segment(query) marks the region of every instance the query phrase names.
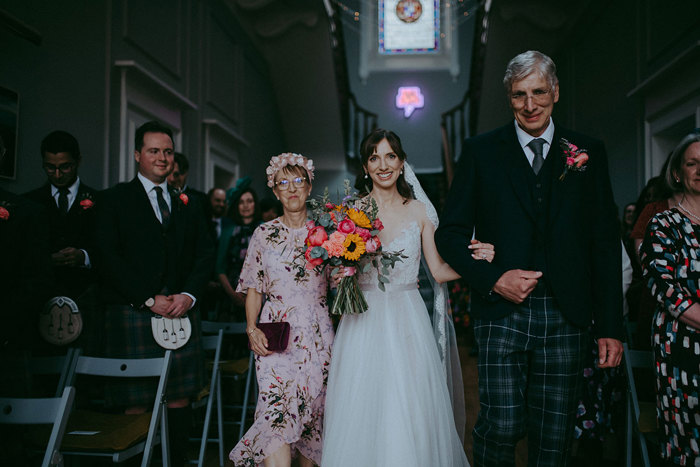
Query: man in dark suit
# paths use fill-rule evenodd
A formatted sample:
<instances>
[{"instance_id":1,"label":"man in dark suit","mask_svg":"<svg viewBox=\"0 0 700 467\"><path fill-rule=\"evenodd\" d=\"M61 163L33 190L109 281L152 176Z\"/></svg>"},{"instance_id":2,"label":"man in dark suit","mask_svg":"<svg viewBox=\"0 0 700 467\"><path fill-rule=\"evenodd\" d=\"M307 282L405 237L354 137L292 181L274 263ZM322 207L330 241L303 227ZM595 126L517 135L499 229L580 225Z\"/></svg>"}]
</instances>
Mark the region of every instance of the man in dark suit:
<instances>
[{"instance_id":1,"label":"man in dark suit","mask_svg":"<svg viewBox=\"0 0 700 467\"><path fill-rule=\"evenodd\" d=\"M620 241L604 146L601 141L555 126L550 115L560 96L555 64L541 52L529 51L515 57L507 67L504 82L515 119L503 127L466 141L435 239L439 252L472 286L472 312L479 351L479 391L481 408L474 432L474 466L514 466L514 444L527 434L529 466L566 466L580 379L589 344L588 328L594 320L593 331L598 340L601 367L617 366L621 361L622 310ZM495 245L495 257L492 263L453 253L465 249L474 233L479 240ZM575 151L565 157L562 138L586 151L586 156Z\"/></svg>"},{"instance_id":2,"label":"man in dark suit","mask_svg":"<svg viewBox=\"0 0 700 467\"><path fill-rule=\"evenodd\" d=\"M82 182L78 174L81 157L79 145L75 137L64 131L53 131L41 141L40 151L42 158L42 166L47 176L47 182L42 186L25 194L26 198L44 206L47 214L43 228L48 227L50 240L51 260L55 281L55 288L51 295L63 295L72 298L78 305L86 322L83 329L83 333L92 333L95 322L93 314L94 305L91 290L94 280L91 257L97 196L97 191ZM95 344L87 340L89 345Z\"/></svg>"},{"instance_id":3,"label":"man in dark suit","mask_svg":"<svg viewBox=\"0 0 700 467\"><path fill-rule=\"evenodd\" d=\"M163 350L154 340L151 330L151 318L154 314L173 319L192 312L209 278L213 267L213 252L200 205L167 188L166 178L173 169L173 143L171 130L157 122L148 122L137 129L135 137L135 159L139 165L138 174L131 182L119 184L104 192L97 212L96 241L100 282L100 294L105 306L105 343L107 355L114 356L147 358L163 355ZM201 388L201 349L197 319L192 319L192 335L186 345L174 351L166 393L168 398L172 456L176 466L182 462L190 422L189 401ZM128 412L144 411L155 393L155 386L130 384L108 394L111 400L126 407Z\"/></svg>"},{"instance_id":4,"label":"man in dark suit","mask_svg":"<svg viewBox=\"0 0 700 467\"><path fill-rule=\"evenodd\" d=\"M175 151L174 156L174 165L173 170L167 179L168 184L171 188L179 191L194 199L206 209L206 195L202 192L193 188L186 183L189 175L189 159L183 154Z\"/></svg>"}]
</instances>

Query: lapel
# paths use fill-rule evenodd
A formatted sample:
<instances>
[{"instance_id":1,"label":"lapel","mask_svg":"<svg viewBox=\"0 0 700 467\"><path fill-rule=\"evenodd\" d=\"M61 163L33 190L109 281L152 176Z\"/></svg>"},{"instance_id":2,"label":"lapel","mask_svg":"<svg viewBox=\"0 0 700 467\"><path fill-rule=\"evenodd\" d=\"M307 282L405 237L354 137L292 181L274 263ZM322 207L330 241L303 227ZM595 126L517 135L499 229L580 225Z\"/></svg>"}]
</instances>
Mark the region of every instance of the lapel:
<instances>
[{"instance_id":1,"label":"lapel","mask_svg":"<svg viewBox=\"0 0 700 467\"><path fill-rule=\"evenodd\" d=\"M535 221L534 209L532 203L531 195L528 189L528 178L532 170L520 145L515 131L514 124L510 123L503 128L500 135L501 139L501 151L506 161L507 170L512 187L520 203L533 222Z\"/></svg>"},{"instance_id":2,"label":"lapel","mask_svg":"<svg viewBox=\"0 0 700 467\"><path fill-rule=\"evenodd\" d=\"M42 188L42 195L43 203L52 215L58 215L59 213L57 204L55 199L52 195L52 187L49 181Z\"/></svg>"},{"instance_id":3,"label":"lapel","mask_svg":"<svg viewBox=\"0 0 700 467\"><path fill-rule=\"evenodd\" d=\"M145 189L143 185L136 176L128 185L132 198L131 203L125 203L126 209L133 209L133 217L135 225L146 225L157 226L160 231L161 227L161 224L156 216Z\"/></svg>"},{"instance_id":4,"label":"lapel","mask_svg":"<svg viewBox=\"0 0 700 467\"><path fill-rule=\"evenodd\" d=\"M549 206L549 226L553 223L559 211L564 196L563 192L565 187L566 178L564 181L559 180L564 168L564 159L562 150L559 141L562 136L561 131L555 128L554 136L548 157L555 157L554 164L552 170L551 188Z\"/></svg>"}]
</instances>

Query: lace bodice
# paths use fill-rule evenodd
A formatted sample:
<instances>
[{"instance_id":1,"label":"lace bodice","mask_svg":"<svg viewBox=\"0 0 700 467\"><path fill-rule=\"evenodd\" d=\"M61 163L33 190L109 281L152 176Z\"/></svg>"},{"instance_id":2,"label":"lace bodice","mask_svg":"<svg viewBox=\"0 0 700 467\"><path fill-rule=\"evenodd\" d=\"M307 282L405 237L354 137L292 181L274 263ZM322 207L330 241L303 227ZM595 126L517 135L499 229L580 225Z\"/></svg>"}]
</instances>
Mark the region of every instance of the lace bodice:
<instances>
[{"instance_id":1,"label":"lace bodice","mask_svg":"<svg viewBox=\"0 0 700 467\"><path fill-rule=\"evenodd\" d=\"M421 233L419 224L415 221L410 221L399 233L396 237L382 247L384 251L389 251L396 252L402 250L404 255L408 257L401 262L397 262L394 268L389 270L389 276L390 282L387 288L391 288L392 286L416 284L419 270L421 255ZM369 272L359 275L358 282L363 289L378 290L378 281L376 269L372 268Z\"/></svg>"}]
</instances>

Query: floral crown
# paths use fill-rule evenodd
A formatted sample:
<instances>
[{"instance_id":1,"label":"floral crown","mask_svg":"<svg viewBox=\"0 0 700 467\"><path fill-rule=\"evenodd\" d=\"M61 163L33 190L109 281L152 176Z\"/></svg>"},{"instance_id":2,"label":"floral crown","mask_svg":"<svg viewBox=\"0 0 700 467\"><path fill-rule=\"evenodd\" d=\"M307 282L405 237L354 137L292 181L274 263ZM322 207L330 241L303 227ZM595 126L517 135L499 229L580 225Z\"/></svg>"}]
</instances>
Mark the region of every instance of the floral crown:
<instances>
[{"instance_id":1,"label":"floral crown","mask_svg":"<svg viewBox=\"0 0 700 467\"><path fill-rule=\"evenodd\" d=\"M314 168L313 161L299 154L293 153L283 153L277 156L273 156L270 161L269 165L266 170L267 178L267 187L274 188L274 178L276 173L280 170L289 165L295 165L303 168L309 173L310 183L314 178Z\"/></svg>"}]
</instances>

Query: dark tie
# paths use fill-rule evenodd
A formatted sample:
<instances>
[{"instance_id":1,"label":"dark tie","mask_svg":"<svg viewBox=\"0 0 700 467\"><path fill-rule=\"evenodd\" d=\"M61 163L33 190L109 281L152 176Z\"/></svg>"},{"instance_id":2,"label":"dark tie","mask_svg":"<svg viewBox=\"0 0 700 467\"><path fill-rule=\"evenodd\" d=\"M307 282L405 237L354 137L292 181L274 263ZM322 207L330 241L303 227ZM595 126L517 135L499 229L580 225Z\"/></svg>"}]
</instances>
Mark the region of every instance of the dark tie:
<instances>
[{"instance_id":1,"label":"dark tie","mask_svg":"<svg viewBox=\"0 0 700 467\"><path fill-rule=\"evenodd\" d=\"M546 141L542 138L536 138L528 143L528 147L533 151L534 155L532 166L533 171L537 175L542 167L544 162L543 153L543 147Z\"/></svg>"},{"instance_id":2,"label":"dark tie","mask_svg":"<svg viewBox=\"0 0 700 467\"><path fill-rule=\"evenodd\" d=\"M162 223L163 227L167 227L170 219L170 211L162 193L163 189L159 186L152 188L155 190L157 197L157 201L158 205L161 215Z\"/></svg>"},{"instance_id":3,"label":"dark tie","mask_svg":"<svg viewBox=\"0 0 700 467\"><path fill-rule=\"evenodd\" d=\"M67 214L68 210L68 198L69 188L63 187L58 189L59 193L58 202L58 207L61 214Z\"/></svg>"}]
</instances>

